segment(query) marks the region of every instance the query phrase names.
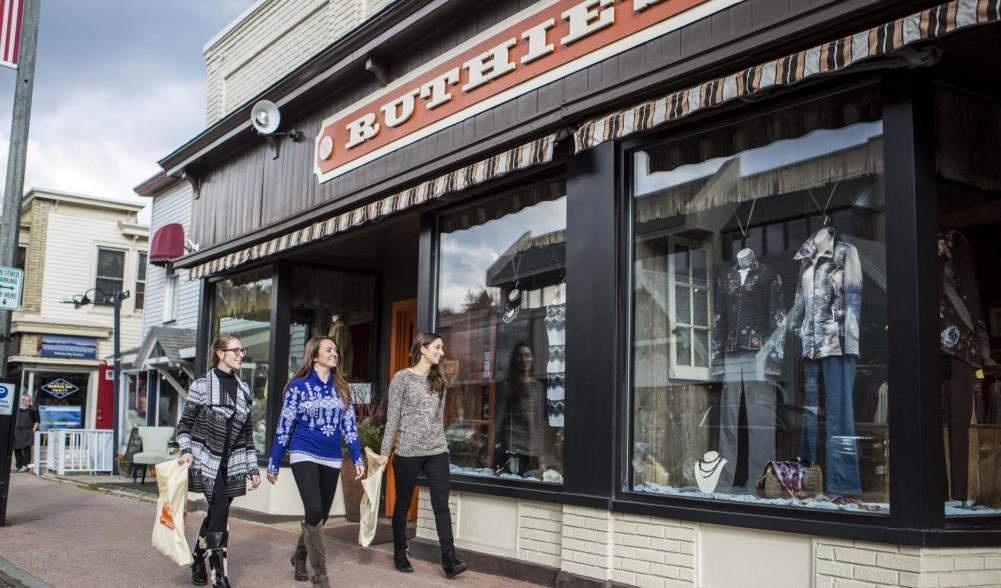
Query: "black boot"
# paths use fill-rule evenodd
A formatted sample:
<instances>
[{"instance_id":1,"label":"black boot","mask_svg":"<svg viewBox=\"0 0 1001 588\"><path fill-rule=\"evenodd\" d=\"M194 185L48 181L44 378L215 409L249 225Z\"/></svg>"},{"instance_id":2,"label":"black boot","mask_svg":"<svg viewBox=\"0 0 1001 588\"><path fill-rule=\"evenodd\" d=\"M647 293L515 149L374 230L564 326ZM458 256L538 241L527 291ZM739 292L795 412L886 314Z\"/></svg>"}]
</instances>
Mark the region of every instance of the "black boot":
<instances>
[{"instance_id":1,"label":"black boot","mask_svg":"<svg viewBox=\"0 0 1001 588\"><path fill-rule=\"evenodd\" d=\"M442 568L447 578L452 578L462 573L467 570L466 564L462 562L455 551L454 546L442 547Z\"/></svg>"},{"instance_id":2,"label":"black boot","mask_svg":"<svg viewBox=\"0 0 1001 588\"><path fill-rule=\"evenodd\" d=\"M309 581L309 576L306 565L307 561L307 550L305 544L305 529L303 528L298 539L297 547L291 558L290 562L294 569L294 581ZM305 527L305 521L300 524Z\"/></svg>"},{"instance_id":3,"label":"black boot","mask_svg":"<svg viewBox=\"0 0 1001 588\"><path fill-rule=\"evenodd\" d=\"M193 562L191 566L191 581L193 585L202 586L207 584L208 576L205 559L207 552L206 534L208 522L207 516L203 521L196 538L195 547L192 553L193 558Z\"/></svg>"},{"instance_id":4,"label":"black boot","mask_svg":"<svg viewBox=\"0 0 1001 588\"><path fill-rule=\"evenodd\" d=\"M209 565L211 572L213 588L230 588L230 584L227 576L227 554L228 532L213 532L206 535L208 553Z\"/></svg>"},{"instance_id":5,"label":"black boot","mask_svg":"<svg viewBox=\"0 0 1001 588\"><path fill-rule=\"evenodd\" d=\"M406 545L402 546L394 546L394 564L397 570L404 573L411 573L415 571L412 565L408 558Z\"/></svg>"}]
</instances>

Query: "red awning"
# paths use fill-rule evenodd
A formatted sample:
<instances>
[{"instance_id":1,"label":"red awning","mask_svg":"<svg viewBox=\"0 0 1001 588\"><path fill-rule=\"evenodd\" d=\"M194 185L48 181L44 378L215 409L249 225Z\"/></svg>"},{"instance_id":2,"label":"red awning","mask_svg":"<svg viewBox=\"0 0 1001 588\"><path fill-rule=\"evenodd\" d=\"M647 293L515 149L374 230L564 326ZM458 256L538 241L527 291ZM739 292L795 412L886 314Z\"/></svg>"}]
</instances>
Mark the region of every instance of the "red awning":
<instances>
[{"instance_id":1,"label":"red awning","mask_svg":"<svg viewBox=\"0 0 1001 588\"><path fill-rule=\"evenodd\" d=\"M184 236L182 224L173 223L164 226L157 230L153 237L149 258L150 263L157 265L163 265L180 257L184 254Z\"/></svg>"}]
</instances>

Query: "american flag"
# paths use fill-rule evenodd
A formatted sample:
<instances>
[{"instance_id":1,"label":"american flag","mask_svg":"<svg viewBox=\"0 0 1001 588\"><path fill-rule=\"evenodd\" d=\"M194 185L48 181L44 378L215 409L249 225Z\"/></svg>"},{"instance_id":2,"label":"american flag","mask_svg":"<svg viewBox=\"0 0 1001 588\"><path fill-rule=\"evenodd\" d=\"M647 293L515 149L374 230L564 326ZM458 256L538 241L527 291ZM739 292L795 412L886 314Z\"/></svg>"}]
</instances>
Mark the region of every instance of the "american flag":
<instances>
[{"instance_id":1,"label":"american flag","mask_svg":"<svg viewBox=\"0 0 1001 588\"><path fill-rule=\"evenodd\" d=\"M9 67L15 69L17 68L20 39L23 0L0 0L0 66Z\"/></svg>"}]
</instances>

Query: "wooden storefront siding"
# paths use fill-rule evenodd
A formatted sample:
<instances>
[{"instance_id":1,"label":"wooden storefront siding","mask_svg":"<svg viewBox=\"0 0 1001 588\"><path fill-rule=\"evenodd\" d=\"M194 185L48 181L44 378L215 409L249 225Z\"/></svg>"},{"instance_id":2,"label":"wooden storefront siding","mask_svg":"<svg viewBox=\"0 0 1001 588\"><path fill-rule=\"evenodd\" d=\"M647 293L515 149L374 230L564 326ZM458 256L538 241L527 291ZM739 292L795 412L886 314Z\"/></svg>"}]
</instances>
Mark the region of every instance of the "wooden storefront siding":
<instances>
[{"instance_id":1,"label":"wooden storefront siding","mask_svg":"<svg viewBox=\"0 0 1001 588\"><path fill-rule=\"evenodd\" d=\"M291 125L305 133L302 142L283 141L278 159L272 159L265 141L213 165L203 179L195 206L193 234L202 251L183 260L187 267L272 236L410 184L422 178L539 133L665 89L726 72L768 56L850 32L886 16L902 14L927 2L879 2L872 0L748 0L526 94L416 142L320 185L313 172L314 138L322 120L377 89L374 79L367 73L347 91ZM469 11L478 15L476 23L441 22L424 36L437 42L415 42L412 49L398 52L410 58L391 62L393 76L400 76L532 3L525 0L488 0Z\"/></svg>"}]
</instances>

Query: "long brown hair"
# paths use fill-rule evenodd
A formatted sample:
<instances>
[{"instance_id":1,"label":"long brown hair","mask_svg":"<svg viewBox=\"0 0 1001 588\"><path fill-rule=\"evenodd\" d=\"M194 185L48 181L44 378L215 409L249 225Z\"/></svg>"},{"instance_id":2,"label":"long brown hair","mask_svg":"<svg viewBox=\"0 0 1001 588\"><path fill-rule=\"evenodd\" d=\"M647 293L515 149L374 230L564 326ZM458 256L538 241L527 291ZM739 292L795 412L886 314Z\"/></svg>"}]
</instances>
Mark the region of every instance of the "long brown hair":
<instances>
[{"instance_id":1,"label":"long brown hair","mask_svg":"<svg viewBox=\"0 0 1001 588\"><path fill-rule=\"evenodd\" d=\"M219 359L217 352L221 351L225 351L233 340L238 340L238 338L234 335L226 333L219 333L215 338L209 350L209 362L211 367L214 368L218 367Z\"/></svg>"},{"instance_id":2,"label":"long brown hair","mask_svg":"<svg viewBox=\"0 0 1001 588\"><path fill-rule=\"evenodd\" d=\"M292 381L297 379L301 379L309 376L313 369L313 363L318 355L322 341L329 341L334 344L336 350L336 343L330 336L314 336L308 340L305 346L303 359L291 377L285 388L286 394ZM334 386L338 393L345 409L350 405L350 386L346 380L339 372L340 357L338 349L339 363L332 371L334 375Z\"/></svg>"},{"instance_id":3,"label":"long brown hair","mask_svg":"<svg viewBox=\"0 0 1001 588\"><path fill-rule=\"evenodd\" d=\"M417 334L411 346L409 353L409 363L410 367L416 366L422 357L421 352L422 347L430 346L436 340L440 340L443 338L436 333L430 332L422 332ZM439 365L432 365L430 371L427 376L428 387L431 392L437 393L439 397L443 396L446 387L444 378Z\"/></svg>"}]
</instances>

